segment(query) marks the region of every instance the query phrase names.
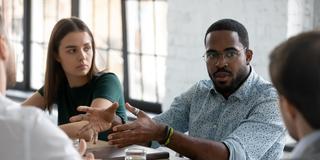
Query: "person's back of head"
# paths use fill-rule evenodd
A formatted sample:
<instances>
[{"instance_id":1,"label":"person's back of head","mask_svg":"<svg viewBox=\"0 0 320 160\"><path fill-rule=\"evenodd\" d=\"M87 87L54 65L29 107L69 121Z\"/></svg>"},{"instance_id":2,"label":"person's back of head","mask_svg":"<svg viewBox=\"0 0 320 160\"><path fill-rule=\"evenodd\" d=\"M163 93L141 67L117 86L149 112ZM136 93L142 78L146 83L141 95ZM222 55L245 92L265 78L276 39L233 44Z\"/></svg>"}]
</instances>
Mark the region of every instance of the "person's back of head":
<instances>
[{"instance_id":1,"label":"person's back of head","mask_svg":"<svg viewBox=\"0 0 320 160\"><path fill-rule=\"evenodd\" d=\"M46 115L40 109L33 107L23 107L4 96L7 84L15 83L15 59L14 54L9 48L9 43L7 39L3 17L0 9L0 129L0 151L1 159L31 159L35 160L54 159L66 159L70 160L72 159L77 160L82 159L66 134L48 119Z\"/></svg>"},{"instance_id":2,"label":"person's back of head","mask_svg":"<svg viewBox=\"0 0 320 160\"><path fill-rule=\"evenodd\" d=\"M320 31L312 31L310 32L303 33L289 39L281 44L273 50L270 56L270 63L269 68L272 81L279 93L280 97L280 104L282 95L302 116L312 129L316 130L320 129ZM290 129L288 126L289 131L290 133ZM300 139L295 137L293 138Z\"/></svg>"}]
</instances>

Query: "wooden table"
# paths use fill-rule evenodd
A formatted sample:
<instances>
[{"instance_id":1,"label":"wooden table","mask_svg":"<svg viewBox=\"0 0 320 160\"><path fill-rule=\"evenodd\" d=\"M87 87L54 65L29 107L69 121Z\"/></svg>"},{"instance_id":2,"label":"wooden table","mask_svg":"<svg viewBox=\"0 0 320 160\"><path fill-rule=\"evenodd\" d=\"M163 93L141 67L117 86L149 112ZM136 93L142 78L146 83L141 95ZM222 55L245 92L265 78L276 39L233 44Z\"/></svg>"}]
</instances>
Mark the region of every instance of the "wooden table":
<instances>
[{"instance_id":1,"label":"wooden table","mask_svg":"<svg viewBox=\"0 0 320 160\"><path fill-rule=\"evenodd\" d=\"M108 144L106 141L100 141L100 140L96 143L98 144L92 144L88 143L87 151L93 153L96 159L111 160L123 160L125 156L125 149L130 148L135 148L144 149L147 154L147 160L162 159L169 159L169 153L165 151L155 149L138 145L132 145L127 147L121 148L117 148Z\"/></svg>"}]
</instances>

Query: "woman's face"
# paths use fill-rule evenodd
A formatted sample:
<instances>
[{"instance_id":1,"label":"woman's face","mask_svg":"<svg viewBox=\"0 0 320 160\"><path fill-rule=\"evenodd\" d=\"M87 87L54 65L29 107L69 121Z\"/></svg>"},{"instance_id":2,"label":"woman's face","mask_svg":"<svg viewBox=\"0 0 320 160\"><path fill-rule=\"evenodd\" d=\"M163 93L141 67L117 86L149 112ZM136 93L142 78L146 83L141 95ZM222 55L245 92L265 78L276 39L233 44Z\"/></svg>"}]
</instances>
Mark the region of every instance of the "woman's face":
<instances>
[{"instance_id":1,"label":"woman's face","mask_svg":"<svg viewBox=\"0 0 320 160\"><path fill-rule=\"evenodd\" d=\"M68 78L78 78L83 77L87 75L92 65L93 52L92 47L92 40L90 36L87 32L70 32L61 40L57 60L61 65L65 73Z\"/></svg>"}]
</instances>

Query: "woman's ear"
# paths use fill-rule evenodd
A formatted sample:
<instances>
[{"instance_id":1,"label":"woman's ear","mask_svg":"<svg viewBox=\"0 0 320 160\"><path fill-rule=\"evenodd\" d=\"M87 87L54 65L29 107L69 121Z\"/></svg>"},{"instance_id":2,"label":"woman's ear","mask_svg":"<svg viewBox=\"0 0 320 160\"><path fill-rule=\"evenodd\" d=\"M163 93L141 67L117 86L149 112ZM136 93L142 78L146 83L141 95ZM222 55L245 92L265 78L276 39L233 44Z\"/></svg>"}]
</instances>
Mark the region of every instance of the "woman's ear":
<instances>
[{"instance_id":1,"label":"woman's ear","mask_svg":"<svg viewBox=\"0 0 320 160\"><path fill-rule=\"evenodd\" d=\"M9 54L8 45L6 41L3 36L0 36L0 59L4 61L6 61L8 58Z\"/></svg>"},{"instance_id":2,"label":"woman's ear","mask_svg":"<svg viewBox=\"0 0 320 160\"><path fill-rule=\"evenodd\" d=\"M252 59L253 54L252 50L248 49L247 48L245 53L246 57L246 64L249 65Z\"/></svg>"}]
</instances>

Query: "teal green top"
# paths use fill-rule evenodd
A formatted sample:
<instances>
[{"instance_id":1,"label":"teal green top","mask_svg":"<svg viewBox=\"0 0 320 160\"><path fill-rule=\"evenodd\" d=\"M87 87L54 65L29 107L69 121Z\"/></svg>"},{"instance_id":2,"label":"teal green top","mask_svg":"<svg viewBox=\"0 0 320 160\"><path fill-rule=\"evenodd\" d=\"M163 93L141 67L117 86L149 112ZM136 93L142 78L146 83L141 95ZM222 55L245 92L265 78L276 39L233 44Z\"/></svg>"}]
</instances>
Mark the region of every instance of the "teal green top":
<instances>
[{"instance_id":1,"label":"teal green top","mask_svg":"<svg viewBox=\"0 0 320 160\"><path fill-rule=\"evenodd\" d=\"M125 110L125 103L123 94L120 82L116 75L112 73L98 73L93 76L92 80L86 84L80 87L76 87L70 88L67 81L60 86L58 92L55 103L56 103L58 107L58 125L69 123L69 117L82 113L75 110L79 106L90 106L93 100L97 98L104 98L112 102L118 102L119 106L115 113L121 118L123 123L127 122L127 118ZM107 134L99 134L99 139L107 140ZM43 96L43 87L39 89L39 93Z\"/></svg>"}]
</instances>

